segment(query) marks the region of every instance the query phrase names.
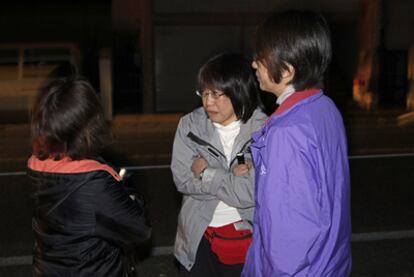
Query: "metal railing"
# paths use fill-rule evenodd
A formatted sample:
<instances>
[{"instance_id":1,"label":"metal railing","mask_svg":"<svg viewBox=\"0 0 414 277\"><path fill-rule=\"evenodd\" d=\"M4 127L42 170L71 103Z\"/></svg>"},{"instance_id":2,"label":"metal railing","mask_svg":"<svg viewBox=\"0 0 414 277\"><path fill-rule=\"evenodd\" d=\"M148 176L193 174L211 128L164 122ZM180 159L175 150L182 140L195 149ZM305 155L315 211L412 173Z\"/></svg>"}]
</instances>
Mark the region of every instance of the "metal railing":
<instances>
[{"instance_id":1,"label":"metal railing","mask_svg":"<svg viewBox=\"0 0 414 277\"><path fill-rule=\"evenodd\" d=\"M393 153L389 154L378 154L364 155L360 155L348 156L349 160L375 159L390 158L395 158L414 157L414 153L399 153L391 154ZM128 170L135 171L144 170L165 169L169 169L170 165L168 164L166 165L158 165L136 166L122 166L119 168L124 168ZM21 176L26 175L26 171L17 171L15 172L0 172L0 177L11 176Z\"/></svg>"}]
</instances>

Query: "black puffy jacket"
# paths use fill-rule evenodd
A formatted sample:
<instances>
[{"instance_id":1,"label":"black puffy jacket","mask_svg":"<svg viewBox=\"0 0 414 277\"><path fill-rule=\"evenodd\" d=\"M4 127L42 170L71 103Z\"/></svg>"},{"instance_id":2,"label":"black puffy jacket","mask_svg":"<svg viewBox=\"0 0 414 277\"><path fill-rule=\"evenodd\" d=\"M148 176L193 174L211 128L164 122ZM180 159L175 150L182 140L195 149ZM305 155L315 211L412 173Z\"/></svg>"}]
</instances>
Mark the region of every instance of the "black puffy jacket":
<instances>
[{"instance_id":1,"label":"black puffy jacket","mask_svg":"<svg viewBox=\"0 0 414 277\"><path fill-rule=\"evenodd\" d=\"M143 208L141 204L132 200L121 182L121 177L109 166L94 160L71 161L67 158L57 161L50 159L42 161L33 156L28 161L28 175L33 179L35 208L32 222L35 238L33 253L33 276L125 276L126 272L123 263L123 248L148 239L150 235L150 229L146 223Z\"/></svg>"}]
</instances>

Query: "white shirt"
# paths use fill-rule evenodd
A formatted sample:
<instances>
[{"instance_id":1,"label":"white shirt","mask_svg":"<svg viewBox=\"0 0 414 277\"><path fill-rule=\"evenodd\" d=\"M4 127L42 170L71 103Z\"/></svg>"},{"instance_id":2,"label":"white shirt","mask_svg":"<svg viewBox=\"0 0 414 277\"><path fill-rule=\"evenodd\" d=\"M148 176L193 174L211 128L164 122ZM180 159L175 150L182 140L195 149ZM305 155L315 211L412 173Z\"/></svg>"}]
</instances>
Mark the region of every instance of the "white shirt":
<instances>
[{"instance_id":1,"label":"white shirt","mask_svg":"<svg viewBox=\"0 0 414 277\"><path fill-rule=\"evenodd\" d=\"M295 92L293 85L288 85L284 90L280 96L277 99L276 103L280 105L281 104L291 95Z\"/></svg>"},{"instance_id":2,"label":"white shirt","mask_svg":"<svg viewBox=\"0 0 414 277\"><path fill-rule=\"evenodd\" d=\"M240 127L241 123L239 119L225 126L217 123L213 123L217 130L223 147L224 153L226 157L228 165L230 165L232 152L235 139L240 131ZM240 214L238 212L236 208L229 206L223 202L220 201L215 210L215 212L209 226L216 227L225 225L241 220Z\"/></svg>"}]
</instances>

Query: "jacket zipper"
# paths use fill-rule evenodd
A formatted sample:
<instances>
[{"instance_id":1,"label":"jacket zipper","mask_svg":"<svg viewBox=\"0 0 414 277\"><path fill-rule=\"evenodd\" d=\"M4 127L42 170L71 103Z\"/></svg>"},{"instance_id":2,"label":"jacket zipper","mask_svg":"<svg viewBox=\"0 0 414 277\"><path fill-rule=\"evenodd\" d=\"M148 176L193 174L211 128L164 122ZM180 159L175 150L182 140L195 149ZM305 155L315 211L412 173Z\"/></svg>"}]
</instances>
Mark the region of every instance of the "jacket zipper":
<instances>
[{"instance_id":1,"label":"jacket zipper","mask_svg":"<svg viewBox=\"0 0 414 277\"><path fill-rule=\"evenodd\" d=\"M213 239L215 237L220 239L227 240L240 240L252 237L252 233L251 232L245 235L238 237L226 237L219 235L215 232L213 232L212 235Z\"/></svg>"},{"instance_id":2,"label":"jacket zipper","mask_svg":"<svg viewBox=\"0 0 414 277\"><path fill-rule=\"evenodd\" d=\"M220 155L226 159L227 159L225 155L222 153L215 147L211 144L202 139L195 135L191 132L186 136L188 137L195 142L201 145L209 146L207 149L208 151L214 155L214 156L219 157Z\"/></svg>"},{"instance_id":3,"label":"jacket zipper","mask_svg":"<svg viewBox=\"0 0 414 277\"><path fill-rule=\"evenodd\" d=\"M245 142L241 149L238 153L244 153L244 151L246 147L252 140L253 139L250 139L246 142ZM232 164L234 163L237 158L237 154L232 160L230 163L229 167L231 168Z\"/></svg>"},{"instance_id":4,"label":"jacket zipper","mask_svg":"<svg viewBox=\"0 0 414 277\"><path fill-rule=\"evenodd\" d=\"M226 159L227 159L226 156L215 147L211 144L200 138L193 133L191 132L189 132L187 136L189 138L195 142L201 145L208 146L210 146L206 149L211 153L218 158L220 155ZM249 140L245 142L238 153L243 153L246 147L252 140L253 139L249 139ZM238 157L234 157L230 163L229 167L230 169L232 165L237 158Z\"/></svg>"}]
</instances>

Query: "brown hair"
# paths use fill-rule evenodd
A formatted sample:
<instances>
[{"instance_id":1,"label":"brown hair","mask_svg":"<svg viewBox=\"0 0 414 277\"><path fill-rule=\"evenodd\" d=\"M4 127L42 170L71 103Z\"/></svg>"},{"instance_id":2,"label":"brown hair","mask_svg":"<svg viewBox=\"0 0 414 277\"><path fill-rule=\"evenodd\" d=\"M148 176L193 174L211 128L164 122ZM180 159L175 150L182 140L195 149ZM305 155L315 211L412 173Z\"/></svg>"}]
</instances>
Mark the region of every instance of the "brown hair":
<instances>
[{"instance_id":1,"label":"brown hair","mask_svg":"<svg viewBox=\"0 0 414 277\"><path fill-rule=\"evenodd\" d=\"M62 78L53 80L41 89L37 98L32 112L31 125L31 131L33 150L33 154L42 160L49 158L53 158L58 160L65 156L67 156L74 160L97 157L108 143L111 137L108 124L105 120L103 111L96 93L88 81L76 77L74 78Z\"/></svg>"}]
</instances>

